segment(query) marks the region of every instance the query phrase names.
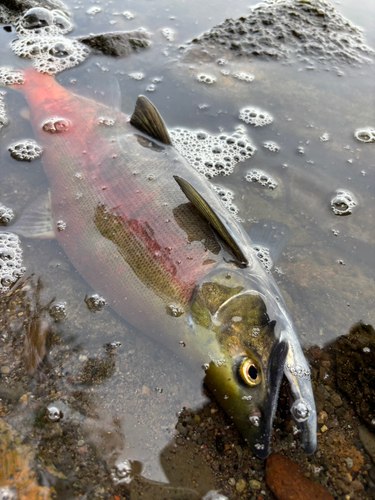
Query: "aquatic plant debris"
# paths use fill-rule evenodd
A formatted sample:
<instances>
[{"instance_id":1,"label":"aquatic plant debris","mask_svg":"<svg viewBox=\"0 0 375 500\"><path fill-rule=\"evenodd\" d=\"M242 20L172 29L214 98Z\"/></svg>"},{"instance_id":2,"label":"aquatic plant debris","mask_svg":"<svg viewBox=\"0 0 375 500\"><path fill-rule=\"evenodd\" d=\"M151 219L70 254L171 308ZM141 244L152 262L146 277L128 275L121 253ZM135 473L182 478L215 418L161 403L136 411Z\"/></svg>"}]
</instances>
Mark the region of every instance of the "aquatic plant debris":
<instances>
[{"instance_id":1,"label":"aquatic plant debris","mask_svg":"<svg viewBox=\"0 0 375 500\"><path fill-rule=\"evenodd\" d=\"M22 266L22 250L18 236L9 232L0 232L0 294L8 292L11 285L17 281L25 272L26 268Z\"/></svg>"},{"instance_id":2,"label":"aquatic plant debris","mask_svg":"<svg viewBox=\"0 0 375 500\"><path fill-rule=\"evenodd\" d=\"M229 52L237 57L244 57L248 58L259 57L270 59L289 59L295 57L309 67L313 61L325 66L349 64L360 64L372 61L375 54L374 50L366 45L364 37L360 29L355 26L341 15L332 5L324 0L267 0L253 8L249 15L236 20L228 19L189 43L187 53L195 47L199 46L202 50L204 55L210 55L216 58L221 52Z\"/></svg>"},{"instance_id":3,"label":"aquatic plant debris","mask_svg":"<svg viewBox=\"0 0 375 500\"><path fill-rule=\"evenodd\" d=\"M223 133L218 136L211 135L206 132L183 129L175 129L170 131L170 135L174 146L178 151L194 168L207 177L210 178L220 175L231 175L236 164L251 158L255 151L255 147L250 142L243 129L239 126L233 134L227 134Z\"/></svg>"}]
</instances>

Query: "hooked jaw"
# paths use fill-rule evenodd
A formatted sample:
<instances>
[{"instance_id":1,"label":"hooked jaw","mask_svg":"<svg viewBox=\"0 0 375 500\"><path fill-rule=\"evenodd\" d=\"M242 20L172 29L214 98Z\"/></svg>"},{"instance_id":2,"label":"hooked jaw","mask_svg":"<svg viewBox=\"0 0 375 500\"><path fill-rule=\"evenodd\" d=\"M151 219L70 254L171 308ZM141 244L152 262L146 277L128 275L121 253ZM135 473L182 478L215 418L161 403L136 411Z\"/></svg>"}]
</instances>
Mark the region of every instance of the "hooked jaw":
<instances>
[{"instance_id":1,"label":"hooked jaw","mask_svg":"<svg viewBox=\"0 0 375 500\"><path fill-rule=\"evenodd\" d=\"M256 409L249 404L248 411L243 415L242 422L237 422L237 425L243 436L250 446L254 454L263 459L267 458L269 454L274 418L278 402L279 390L283 374L284 367L288 351L288 344L282 341L277 343L272 350L266 370L265 388L262 399L259 401Z\"/></svg>"},{"instance_id":2,"label":"hooked jaw","mask_svg":"<svg viewBox=\"0 0 375 500\"><path fill-rule=\"evenodd\" d=\"M294 401L291 407L291 411L293 418L298 426L301 434L301 445L307 455L310 455L315 452L317 445L317 417L314 396L311 381L311 377L309 368L299 342L293 342L293 337L297 337L292 328L289 332L283 332L284 338L287 337L290 347L285 365L284 372L289 382L292 395Z\"/></svg>"}]
</instances>

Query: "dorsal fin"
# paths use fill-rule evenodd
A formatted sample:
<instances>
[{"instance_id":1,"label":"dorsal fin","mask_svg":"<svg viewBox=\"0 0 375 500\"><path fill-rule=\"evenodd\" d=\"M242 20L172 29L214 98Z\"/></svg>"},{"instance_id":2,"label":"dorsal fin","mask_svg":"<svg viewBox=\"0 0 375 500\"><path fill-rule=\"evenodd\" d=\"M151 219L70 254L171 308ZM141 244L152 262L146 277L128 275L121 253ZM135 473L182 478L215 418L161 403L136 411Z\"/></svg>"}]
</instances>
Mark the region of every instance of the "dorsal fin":
<instances>
[{"instance_id":1,"label":"dorsal fin","mask_svg":"<svg viewBox=\"0 0 375 500\"><path fill-rule=\"evenodd\" d=\"M201 195L196 190L189 182L175 175L174 177L183 192L189 200L206 220L212 224L212 225L222 238L227 244L241 263L248 263L248 262L244 254L236 240L235 234L231 230L225 222L224 218L221 215L214 211Z\"/></svg>"},{"instance_id":2,"label":"dorsal fin","mask_svg":"<svg viewBox=\"0 0 375 500\"><path fill-rule=\"evenodd\" d=\"M137 98L135 109L130 119L130 123L139 130L147 134L153 138L167 145L172 145L172 143L168 131L162 118L157 110L150 100L142 95Z\"/></svg>"}]
</instances>

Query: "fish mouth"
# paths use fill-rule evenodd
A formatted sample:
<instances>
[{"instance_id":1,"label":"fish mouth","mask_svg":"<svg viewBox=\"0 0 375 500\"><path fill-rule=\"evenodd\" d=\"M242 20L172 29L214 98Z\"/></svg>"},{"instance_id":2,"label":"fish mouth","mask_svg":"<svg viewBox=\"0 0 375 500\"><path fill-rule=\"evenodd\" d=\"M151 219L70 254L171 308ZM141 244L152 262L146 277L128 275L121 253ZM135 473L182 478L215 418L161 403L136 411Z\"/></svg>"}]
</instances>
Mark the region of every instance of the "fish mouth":
<instances>
[{"instance_id":1,"label":"fish mouth","mask_svg":"<svg viewBox=\"0 0 375 500\"><path fill-rule=\"evenodd\" d=\"M242 426L241 432L245 440L249 445L255 455L262 459L266 459L270 452L270 445L274 419L277 407L279 391L284 371L284 367L289 347L288 343L284 341L280 341L273 347L267 368L267 377L266 392L262 402L259 406L259 410L252 411L248 417L248 421L246 426Z\"/></svg>"}]
</instances>

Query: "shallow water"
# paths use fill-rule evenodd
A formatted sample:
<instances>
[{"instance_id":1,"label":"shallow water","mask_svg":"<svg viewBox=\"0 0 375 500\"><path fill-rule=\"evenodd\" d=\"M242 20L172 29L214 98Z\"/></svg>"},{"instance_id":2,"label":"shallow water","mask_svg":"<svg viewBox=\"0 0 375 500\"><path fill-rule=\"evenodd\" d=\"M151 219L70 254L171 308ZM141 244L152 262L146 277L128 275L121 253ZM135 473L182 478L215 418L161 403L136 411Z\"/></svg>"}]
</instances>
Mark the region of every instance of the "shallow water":
<instances>
[{"instance_id":1,"label":"shallow water","mask_svg":"<svg viewBox=\"0 0 375 500\"><path fill-rule=\"evenodd\" d=\"M266 61L260 58L234 58L229 52L226 66L184 52L178 47L227 19L247 15L255 2L185 2L151 1L101 3L85 1L69 2L76 28L69 36L145 27L151 34L152 47L119 59L93 54L81 64L56 76L60 83L78 94L99 97L107 91L109 78L114 75L121 89L123 112L131 114L138 94L145 94L155 104L170 129L202 130L210 134L231 133L240 125L257 151L251 158L236 165L231 175L213 177L212 183L231 190L245 229L263 218L287 223L293 235L277 266L275 276L299 332L303 348L328 346L360 321L373 325L375 313L375 213L374 206L375 168L374 143L362 143L353 136L356 130L375 126L375 64L309 64L296 59ZM174 471L168 469L171 440L175 434L176 416L183 408L208 408L208 417L217 413L201 386L200 379L175 356L126 323L107 307L95 313L88 310L84 298L94 292L75 270L56 241L21 238L26 276L35 275L28 285L30 316L50 318L37 301L36 279L40 278L44 286L39 295L42 306L53 299L66 303L66 320L49 326L52 338L48 346L48 375L18 375L23 366L22 344L13 348L4 336L3 362L10 372L2 370L0 393L4 403L1 411L23 436L30 433L40 457L49 467L41 466L42 485L54 485L60 498L109 498L116 487L123 487L129 474L121 477L119 469L133 460L133 476L142 468L142 476L157 481L169 481L176 487L195 488L201 496L217 487L216 470L202 461L196 449L191 451L193 459L173 457ZM19 216L32 200L46 192L48 184L40 158L32 162L19 162L9 156L8 146L21 138L33 138L25 99L9 89L5 97L10 123L0 131L0 201ZM333 5L356 26L363 28L367 45L375 49L374 4L369 0L360 4L347 0ZM25 68L31 63L14 55L8 45L15 35L0 29L0 65ZM238 119L241 108L257 107L273 116L273 123L257 128ZM357 203L350 215L336 216L330 204L340 188L351 192ZM277 187L273 189L245 181L246 174L258 168L276 179ZM7 325L12 332L22 331L25 307L16 301ZM65 417L54 427L43 415L50 401ZM200 73L217 79L210 86L196 80ZM250 83L232 76L240 71L255 77ZM275 153L263 146L272 140L280 147ZM174 39L170 42L161 31L166 28L173 30ZM205 447L204 437L184 445ZM224 492L231 498L242 498L232 487ZM87 13L93 5L103 9L93 16ZM136 16L130 20L120 13L126 9ZM13 399L5 395L8 387L19 396ZM74 465L66 465L74 448ZM145 75L140 81L129 76L136 73ZM176 492L169 491L166 498L179 498ZM261 497L272 498L269 489ZM223 428L229 424L221 414ZM246 447L237 435L237 444Z\"/></svg>"}]
</instances>

